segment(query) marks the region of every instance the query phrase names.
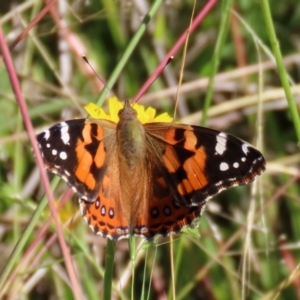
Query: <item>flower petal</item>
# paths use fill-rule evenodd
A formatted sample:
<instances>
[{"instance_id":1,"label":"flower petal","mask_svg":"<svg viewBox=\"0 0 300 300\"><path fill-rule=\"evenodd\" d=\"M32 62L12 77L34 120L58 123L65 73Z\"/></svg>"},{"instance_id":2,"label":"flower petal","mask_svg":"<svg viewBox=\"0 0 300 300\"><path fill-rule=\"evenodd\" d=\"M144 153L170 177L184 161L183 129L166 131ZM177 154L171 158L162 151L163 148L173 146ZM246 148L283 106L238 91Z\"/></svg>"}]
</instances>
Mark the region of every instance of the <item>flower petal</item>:
<instances>
[{"instance_id":1,"label":"flower petal","mask_svg":"<svg viewBox=\"0 0 300 300\"><path fill-rule=\"evenodd\" d=\"M92 118L103 119L109 120L117 123L119 120L119 115L118 117L119 112L125 105L116 98L117 97L113 97L108 99L109 103L109 114L105 113L102 108L93 103L90 103L84 107L85 109ZM156 110L149 106L146 110L144 106L137 103L130 104L137 113L137 116L140 122L143 124L151 122L172 122L173 119L166 113L164 113L156 117L155 118Z\"/></svg>"}]
</instances>

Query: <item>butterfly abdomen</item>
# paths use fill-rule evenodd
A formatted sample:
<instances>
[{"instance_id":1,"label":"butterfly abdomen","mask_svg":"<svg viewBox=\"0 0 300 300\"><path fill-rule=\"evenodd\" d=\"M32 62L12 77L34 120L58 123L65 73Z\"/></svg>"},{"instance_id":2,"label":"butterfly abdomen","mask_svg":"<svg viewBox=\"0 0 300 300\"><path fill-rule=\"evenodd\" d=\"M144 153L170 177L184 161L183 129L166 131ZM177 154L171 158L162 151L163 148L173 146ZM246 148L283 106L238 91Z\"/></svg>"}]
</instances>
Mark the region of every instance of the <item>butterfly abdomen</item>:
<instances>
[{"instance_id":1,"label":"butterfly abdomen","mask_svg":"<svg viewBox=\"0 0 300 300\"><path fill-rule=\"evenodd\" d=\"M143 187L147 175L146 164L145 165L147 150L146 152L145 130L142 123L138 119L135 112L126 101L124 108L120 111L119 116L120 119L117 126L117 150L120 170L119 179L122 193L121 196L121 209L123 214L129 225L129 231L132 233L133 228L137 218L147 209L148 202L147 187Z\"/></svg>"}]
</instances>

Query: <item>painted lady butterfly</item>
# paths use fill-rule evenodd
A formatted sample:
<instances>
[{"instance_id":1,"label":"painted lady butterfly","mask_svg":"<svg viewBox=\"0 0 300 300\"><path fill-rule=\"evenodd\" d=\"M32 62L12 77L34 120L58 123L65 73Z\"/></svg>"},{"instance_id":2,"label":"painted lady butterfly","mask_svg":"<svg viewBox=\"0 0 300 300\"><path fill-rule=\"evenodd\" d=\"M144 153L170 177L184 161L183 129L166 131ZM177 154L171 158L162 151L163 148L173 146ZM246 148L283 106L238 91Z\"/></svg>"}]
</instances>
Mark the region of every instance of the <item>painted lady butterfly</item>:
<instances>
[{"instance_id":1,"label":"painted lady butterfly","mask_svg":"<svg viewBox=\"0 0 300 300\"><path fill-rule=\"evenodd\" d=\"M182 124L162 122L143 123L138 119L136 110L126 101L124 106L119 111L119 122L114 122L103 119L75 119L57 124L36 136L46 168L63 178L79 196L79 203L83 217L96 234L116 240L127 237L132 234L150 239L156 235L165 235L178 232L187 225L193 226L204 210L208 199L230 187L249 183L265 170L265 160L261 153L250 145L235 137L225 133L202 127Z\"/></svg>"}]
</instances>

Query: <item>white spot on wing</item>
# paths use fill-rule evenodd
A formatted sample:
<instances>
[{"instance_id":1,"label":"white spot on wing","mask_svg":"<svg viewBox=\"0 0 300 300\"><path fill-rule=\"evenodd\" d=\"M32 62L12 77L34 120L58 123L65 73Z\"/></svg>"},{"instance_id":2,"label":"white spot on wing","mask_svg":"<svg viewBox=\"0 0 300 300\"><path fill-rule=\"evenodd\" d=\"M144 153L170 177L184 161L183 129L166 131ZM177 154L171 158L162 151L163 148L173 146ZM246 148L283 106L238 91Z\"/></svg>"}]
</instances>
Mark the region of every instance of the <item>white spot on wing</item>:
<instances>
[{"instance_id":1,"label":"white spot on wing","mask_svg":"<svg viewBox=\"0 0 300 300\"><path fill-rule=\"evenodd\" d=\"M47 140L48 140L50 136L50 132L48 128L47 130L44 131L44 139Z\"/></svg>"},{"instance_id":2,"label":"white spot on wing","mask_svg":"<svg viewBox=\"0 0 300 300\"><path fill-rule=\"evenodd\" d=\"M101 215L105 216L104 215L106 214L106 210L105 206L102 206L101 211Z\"/></svg>"},{"instance_id":3,"label":"white spot on wing","mask_svg":"<svg viewBox=\"0 0 300 300\"><path fill-rule=\"evenodd\" d=\"M227 135L224 133L222 132L220 133L216 136L217 142L215 149L215 150L219 155L223 155L223 154L226 150L226 145L227 141L226 139Z\"/></svg>"},{"instance_id":4,"label":"white spot on wing","mask_svg":"<svg viewBox=\"0 0 300 300\"><path fill-rule=\"evenodd\" d=\"M229 169L229 165L227 163L223 162L220 164L220 169L221 171L225 171Z\"/></svg>"},{"instance_id":5,"label":"white spot on wing","mask_svg":"<svg viewBox=\"0 0 300 300\"><path fill-rule=\"evenodd\" d=\"M70 138L70 136L68 132L69 131L69 127L66 122L62 122L61 125L61 138L64 144L69 144Z\"/></svg>"},{"instance_id":6,"label":"white spot on wing","mask_svg":"<svg viewBox=\"0 0 300 300\"><path fill-rule=\"evenodd\" d=\"M214 184L216 185L214 186L218 187L222 186L223 182L224 181L220 181Z\"/></svg>"},{"instance_id":7,"label":"white spot on wing","mask_svg":"<svg viewBox=\"0 0 300 300\"><path fill-rule=\"evenodd\" d=\"M114 216L114 212L113 209L109 209L109 216L112 217Z\"/></svg>"},{"instance_id":8,"label":"white spot on wing","mask_svg":"<svg viewBox=\"0 0 300 300\"><path fill-rule=\"evenodd\" d=\"M67 155L66 152L62 151L63 152L60 152L59 156L62 160L66 160L67 159Z\"/></svg>"},{"instance_id":9,"label":"white spot on wing","mask_svg":"<svg viewBox=\"0 0 300 300\"><path fill-rule=\"evenodd\" d=\"M57 150L56 149L52 149L52 155L57 155Z\"/></svg>"},{"instance_id":10,"label":"white spot on wing","mask_svg":"<svg viewBox=\"0 0 300 300\"><path fill-rule=\"evenodd\" d=\"M70 176L70 172L68 172L65 168L64 173L69 177Z\"/></svg>"},{"instance_id":11,"label":"white spot on wing","mask_svg":"<svg viewBox=\"0 0 300 300\"><path fill-rule=\"evenodd\" d=\"M236 161L233 165L234 168L238 168L239 167L239 163L237 162Z\"/></svg>"},{"instance_id":12,"label":"white spot on wing","mask_svg":"<svg viewBox=\"0 0 300 300\"><path fill-rule=\"evenodd\" d=\"M242 145L242 151L247 155L249 151L249 145L245 143L243 144Z\"/></svg>"}]
</instances>

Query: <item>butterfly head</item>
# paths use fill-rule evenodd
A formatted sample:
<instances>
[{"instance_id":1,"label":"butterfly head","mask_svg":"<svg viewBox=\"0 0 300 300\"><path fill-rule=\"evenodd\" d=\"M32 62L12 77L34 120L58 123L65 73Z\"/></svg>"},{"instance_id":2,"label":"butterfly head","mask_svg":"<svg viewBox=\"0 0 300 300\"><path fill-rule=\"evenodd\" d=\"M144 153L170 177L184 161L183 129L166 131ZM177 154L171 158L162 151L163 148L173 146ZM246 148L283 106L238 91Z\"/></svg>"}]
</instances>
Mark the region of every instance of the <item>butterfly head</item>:
<instances>
[{"instance_id":1,"label":"butterfly head","mask_svg":"<svg viewBox=\"0 0 300 300\"><path fill-rule=\"evenodd\" d=\"M128 100L125 100L123 108L119 110L118 115L120 120L136 120L137 118L137 114L136 110L133 109Z\"/></svg>"}]
</instances>

